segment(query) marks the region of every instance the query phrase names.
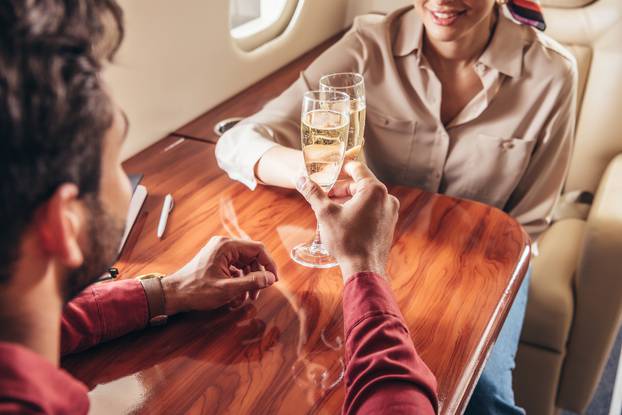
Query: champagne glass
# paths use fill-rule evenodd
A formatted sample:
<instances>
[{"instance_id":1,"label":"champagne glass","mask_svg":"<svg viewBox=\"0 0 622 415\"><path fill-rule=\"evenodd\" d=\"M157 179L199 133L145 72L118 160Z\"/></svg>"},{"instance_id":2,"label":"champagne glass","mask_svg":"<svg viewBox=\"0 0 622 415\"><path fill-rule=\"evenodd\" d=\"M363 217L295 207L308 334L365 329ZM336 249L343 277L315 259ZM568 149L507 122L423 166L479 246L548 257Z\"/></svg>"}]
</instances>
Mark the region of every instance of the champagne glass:
<instances>
[{"instance_id":1,"label":"champagne glass","mask_svg":"<svg viewBox=\"0 0 622 415\"><path fill-rule=\"evenodd\" d=\"M337 91L348 94L350 98L350 122L348 138L346 149L345 160L358 160L364 143L364 136L366 109L364 78L360 73L335 73L324 76L320 78L320 90Z\"/></svg>"},{"instance_id":2,"label":"champagne glass","mask_svg":"<svg viewBox=\"0 0 622 415\"><path fill-rule=\"evenodd\" d=\"M343 163L348 136L350 117L350 99L348 95L342 92L334 91L308 91L303 97L301 120L301 141L306 170L308 177L319 185L326 193L331 189L339 175ZM318 223L314 240L310 243L304 243L293 248L291 254L292 258L301 265L316 268L329 268L337 265L335 258L331 256L321 241Z\"/></svg>"}]
</instances>

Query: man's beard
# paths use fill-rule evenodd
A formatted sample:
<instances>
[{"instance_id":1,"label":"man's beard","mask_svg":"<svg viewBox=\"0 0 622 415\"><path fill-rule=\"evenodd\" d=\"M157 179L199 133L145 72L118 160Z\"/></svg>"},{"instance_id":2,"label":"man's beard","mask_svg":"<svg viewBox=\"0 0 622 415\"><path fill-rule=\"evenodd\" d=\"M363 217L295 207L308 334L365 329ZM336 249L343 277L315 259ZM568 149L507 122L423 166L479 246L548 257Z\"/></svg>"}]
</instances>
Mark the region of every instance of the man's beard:
<instances>
[{"instance_id":1,"label":"man's beard","mask_svg":"<svg viewBox=\"0 0 622 415\"><path fill-rule=\"evenodd\" d=\"M97 195L87 195L84 199L86 210L91 214L86 226L87 244L83 252L84 260L81 266L69 272L64 289L65 301L69 301L98 279L114 262L117 256L125 225L124 221L106 212Z\"/></svg>"}]
</instances>

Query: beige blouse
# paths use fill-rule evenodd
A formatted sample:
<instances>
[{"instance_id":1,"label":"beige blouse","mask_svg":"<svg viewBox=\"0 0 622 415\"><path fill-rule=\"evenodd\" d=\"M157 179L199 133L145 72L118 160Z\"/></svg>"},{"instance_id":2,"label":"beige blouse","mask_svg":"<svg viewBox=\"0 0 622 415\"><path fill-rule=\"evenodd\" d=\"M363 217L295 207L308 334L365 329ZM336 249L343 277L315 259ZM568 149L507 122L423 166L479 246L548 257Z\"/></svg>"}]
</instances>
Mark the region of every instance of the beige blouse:
<instances>
[{"instance_id":1,"label":"beige blouse","mask_svg":"<svg viewBox=\"0 0 622 415\"><path fill-rule=\"evenodd\" d=\"M318 88L319 79L323 74L352 71L364 74L367 100L367 116L365 134L365 160L376 175L385 182L418 187L430 191L483 202L505 210L518 220L534 238L548 226L550 214L560 193L570 159L574 132L577 70L575 60L561 45L533 29L516 23L501 15L490 43L475 64L475 70L482 82L483 90L445 127L441 121L440 110L441 84L422 53L423 25L411 6L374 20L358 18L349 32L308 67L296 82L258 113L245 120L221 138L216 149L218 163L231 177L255 189L254 166L264 153L277 144L299 149L301 100L305 91Z\"/></svg>"}]
</instances>

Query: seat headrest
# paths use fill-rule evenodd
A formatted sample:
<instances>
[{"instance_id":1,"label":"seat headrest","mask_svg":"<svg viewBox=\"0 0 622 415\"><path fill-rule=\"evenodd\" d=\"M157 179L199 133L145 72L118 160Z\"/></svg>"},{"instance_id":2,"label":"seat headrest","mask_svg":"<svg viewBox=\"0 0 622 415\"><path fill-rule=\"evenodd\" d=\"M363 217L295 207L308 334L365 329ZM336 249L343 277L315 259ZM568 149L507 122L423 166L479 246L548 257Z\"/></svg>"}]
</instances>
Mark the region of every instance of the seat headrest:
<instances>
[{"instance_id":1,"label":"seat headrest","mask_svg":"<svg viewBox=\"0 0 622 415\"><path fill-rule=\"evenodd\" d=\"M598 0L541 0L541 4L545 7L562 8L580 8L588 5Z\"/></svg>"}]
</instances>

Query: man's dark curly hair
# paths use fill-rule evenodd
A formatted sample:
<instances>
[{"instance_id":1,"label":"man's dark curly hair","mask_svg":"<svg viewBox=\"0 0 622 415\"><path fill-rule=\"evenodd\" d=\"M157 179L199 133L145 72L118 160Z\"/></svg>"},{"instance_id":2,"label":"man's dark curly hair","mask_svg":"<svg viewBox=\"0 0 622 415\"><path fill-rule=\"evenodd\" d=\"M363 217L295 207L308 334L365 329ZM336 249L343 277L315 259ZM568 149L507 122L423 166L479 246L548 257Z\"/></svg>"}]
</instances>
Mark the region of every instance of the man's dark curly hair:
<instances>
[{"instance_id":1,"label":"man's dark curly hair","mask_svg":"<svg viewBox=\"0 0 622 415\"><path fill-rule=\"evenodd\" d=\"M114 109L100 78L101 64L113 57L123 38L123 24L122 11L114 0L0 0L0 275L0 282L7 280L12 272L24 232L31 222L36 209L47 201L62 183L74 183L79 187L80 196L97 195L99 188L103 137L112 124Z\"/></svg>"}]
</instances>

